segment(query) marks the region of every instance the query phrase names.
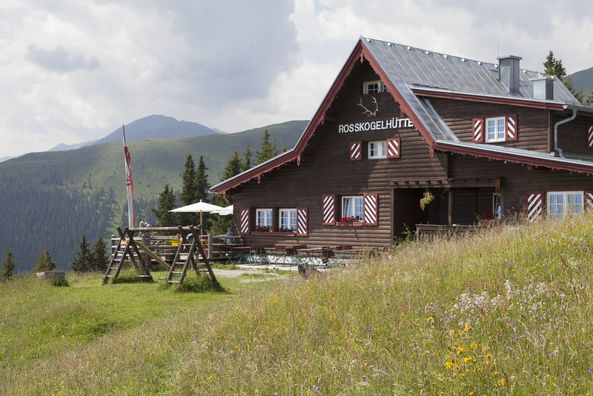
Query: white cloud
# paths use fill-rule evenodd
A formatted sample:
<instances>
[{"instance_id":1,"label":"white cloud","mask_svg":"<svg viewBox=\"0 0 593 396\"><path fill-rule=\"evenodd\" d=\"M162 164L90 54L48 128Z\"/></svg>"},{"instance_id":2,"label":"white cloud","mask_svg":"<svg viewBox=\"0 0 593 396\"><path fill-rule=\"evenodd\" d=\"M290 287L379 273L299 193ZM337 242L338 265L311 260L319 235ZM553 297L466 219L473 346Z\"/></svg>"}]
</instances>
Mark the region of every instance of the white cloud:
<instances>
[{"instance_id":1,"label":"white cloud","mask_svg":"<svg viewBox=\"0 0 593 396\"><path fill-rule=\"evenodd\" d=\"M264 0L224 2L176 0L107 0L99 2L80 2L65 0L3 0L0 4L0 105L5 111L0 122L0 156L44 150L60 142L73 143L99 137L121 124L154 113L195 121L229 131L236 131L290 119L311 117L361 34L470 58L492 61L499 55L511 53L522 56L524 67L539 69L548 50L553 49L570 73L593 66L590 54L593 50L593 3L587 0L568 0L560 6L535 0L468 1L462 0L368 0L287 0L270 2Z\"/></svg>"}]
</instances>

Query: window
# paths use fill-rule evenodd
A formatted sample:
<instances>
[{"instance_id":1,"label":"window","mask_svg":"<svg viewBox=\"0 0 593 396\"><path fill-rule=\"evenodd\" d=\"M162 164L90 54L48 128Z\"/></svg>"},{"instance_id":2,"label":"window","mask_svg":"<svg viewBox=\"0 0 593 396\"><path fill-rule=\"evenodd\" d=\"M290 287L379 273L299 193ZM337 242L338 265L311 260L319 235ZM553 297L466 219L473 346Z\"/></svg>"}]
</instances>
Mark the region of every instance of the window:
<instances>
[{"instance_id":1,"label":"window","mask_svg":"<svg viewBox=\"0 0 593 396\"><path fill-rule=\"evenodd\" d=\"M340 221L345 222L356 222L363 221L363 196L343 196L342 199L342 206L341 217Z\"/></svg>"},{"instance_id":2,"label":"window","mask_svg":"<svg viewBox=\"0 0 593 396\"><path fill-rule=\"evenodd\" d=\"M584 209L584 195L582 191L573 191L569 192L547 192L547 205L548 215L553 219L557 219L567 215L581 214Z\"/></svg>"},{"instance_id":3,"label":"window","mask_svg":"<svg viewBox=\"0 0 593 396\"><path fill-rule=\"evenodd\" d=\"M497 117L493 118L486 118L486 142L498 142L505 141L505 117Z\"/></svg>"},{"instance_id":4,"label":"window","mask_svg":"<svg viewBox=\"0 0 593 396\"><path fill-rule=\"evenodd\" d=\"M363 82L363 94L373 94L377 93L388 92L387 87L379 80L375 81Z\"/></svg>"},{"instance_id":5,"label":"window","mask_svg":"<svg viewBox=\"0 0 593 396\"><path fill-rule=\"evenodd\" d=\"M368 143L368 158L371 159L382 159L386 158L386 142L384 141L374 141Z\"/></svg>"},{"instance_id":6,"label":"window","mask_svg":"<svg viewBox=\"0 0 593 396\"><path fill-rule=\"evenodd\" d=\"M256 224L255 231L272 231L272 227L273 211L272 209L256 209Z\"/></svg>"},{"instance_id":7,"label":"window","mask_svg":"<svg viewBox=\"0 0 593 396\"><path fill-rule=\"evenodd\" d=\"M279 232L291 232L297 230L297 209L279 209Z\"/></svg>"}]
</instances>

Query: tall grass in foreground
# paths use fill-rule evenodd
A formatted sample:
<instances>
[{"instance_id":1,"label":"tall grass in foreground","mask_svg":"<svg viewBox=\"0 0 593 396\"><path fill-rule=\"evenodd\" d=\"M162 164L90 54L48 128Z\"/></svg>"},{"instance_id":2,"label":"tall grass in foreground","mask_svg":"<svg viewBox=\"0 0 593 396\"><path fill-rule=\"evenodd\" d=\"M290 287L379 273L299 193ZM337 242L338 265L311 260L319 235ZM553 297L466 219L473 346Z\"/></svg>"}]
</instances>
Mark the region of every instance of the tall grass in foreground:
<instances>
[{"instance_id":1,"label":"tall grass in foreground","mask_svg":"<svg viewBox=\"0 0 593 396\"><path fill-rule=\"evenodd\" d=\"M593 218L571 219L563 223L544 223L522 227L497 228L456 240L406 244L380 259L299 285L286 285L238 305L205 329L204 339L196 341L180 362L181 372L173 381L175 392L210 394L391 394L395 393L460 394L489 394L506 393L529 394L580 394L593 392L593 300L592 296Z\"/></svg>"},{"instance_id":2,"label":"tall grass in foreground","mask_svg":"<svg viewBox=\"0 0 593 396\"><path fill-rule=\"evenodd\" d=\"M404 244L383 257L304 281L297 279L276 283L200 316L184 311L123 332L110 335L15 374L10 393L119 394L323 394L593 394L593 298L592 294L593 218L587 217L552 223L496 228L463 238Z\"/></svg>"}]
</instances>

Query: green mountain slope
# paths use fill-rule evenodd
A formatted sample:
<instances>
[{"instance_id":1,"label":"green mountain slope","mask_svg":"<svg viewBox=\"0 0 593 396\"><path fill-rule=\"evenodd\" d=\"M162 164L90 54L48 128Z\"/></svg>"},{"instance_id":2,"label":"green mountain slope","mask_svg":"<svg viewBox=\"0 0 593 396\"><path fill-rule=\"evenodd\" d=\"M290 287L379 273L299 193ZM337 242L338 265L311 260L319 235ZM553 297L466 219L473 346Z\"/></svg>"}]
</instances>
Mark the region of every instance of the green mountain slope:
<instances>
[{"instance_id":1,"label":"green mountain slope","mask_svg":"<svg viewBox=\"0 0 593 396\"><path fill-rule=\"evenodd\" d=\"M22 265L21 270L30 268L41 249L48 249L60 267L67 268L78 245L78 240L83 233L92 240L100 236L105 237L114 232L114 221L122 218L126 192L124 181L123 154L122 146L119 142L91 146L69 151L34 153L0 163L0 257L4 256L8 248L12 248ZM176 190L180 188L182 169L186 155L190 153L196 158L202 155L209 170L209 179L212 185L220 180L225 165L233 150L243 151L248 145L255 152L259 145L264 127L233 134L220 134L190 138L129 142L132 158L138 215L148 217L157 197L164 185L168 183ZM306 125L307 121L291 121L266 127L279 148L292 146Z\"/></svg>"},{"instance_id":2,"label":"green mountain slope","mask_svg":"<svg viewBox=\"0 0 593 396\"><path fill-rule=\"evenodd\" d=\"M589 94L593 93L593 67L574 73L568 76L568 77L574 85L575 89L579 91Z\"/></svg>"}]
</instances>

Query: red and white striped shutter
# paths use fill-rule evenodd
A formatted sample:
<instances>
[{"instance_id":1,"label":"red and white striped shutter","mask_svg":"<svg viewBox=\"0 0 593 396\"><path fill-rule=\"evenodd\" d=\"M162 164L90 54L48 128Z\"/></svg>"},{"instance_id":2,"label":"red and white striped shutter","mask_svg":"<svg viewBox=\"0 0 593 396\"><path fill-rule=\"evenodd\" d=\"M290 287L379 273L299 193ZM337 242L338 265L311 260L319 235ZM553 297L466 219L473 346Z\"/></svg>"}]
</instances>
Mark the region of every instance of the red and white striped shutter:
<instances>
[{"instance_id":1,"label":"red and white striped shutter","mask_svg":"<svg viewBox=\"0 0 593 396\"><path fill-rule=\"evenodd\" d=\"M350 160L361 160L362 158L362 143L359 141L355 142L351 142L349 146L349 156Z\"/></svg>"},{"instance_id":2,"label":"red and white striped shutter","mask_svg":"<svg viewBox=\"0 0 593 396\"><path fill-rule=\"evenodd\" d=\"M308 234L308 209L306 208L298 208L297 211L297 230L296 235L299 236L307 236Z\"/></svg>"},{"instance_id":3,"label":"red and white striped shutter","mask_svg":"<svg viewBox=\"0 0 593 396\"><path fill-rule=\"evenodd\" d=\"M378 225L378 195L374 193L364 193L364 223L368 225Z\"/></svg>"},{"instance_id":4,"label":"red and white striped shutter","mask_svg":"<svg viewBox=\"0 0 593 396\"><path fill-rule=\"evenodd\" d=\"M485 140L485 130L484 119L482 118L473 118L472 121L473 142L476 143L483 143Z\"/></svg>"},{"instance_id":5,"label":"red and white striped shutter","mask_svg":"<svg viewBox=\"0 0 593 396\"><path fill-rule=\"evenodd\" d=\"M335 201L336 199L335 195L323 195L323 209L322 224L327 225L331 225L335 224L336 210L336 205Z\"/></svg>"},{"instance_id":6,"label":"red and white striped shutter","mask_svg":"<svg viewBox=\"0 0 593 396\"><path fill-rule=\"evenodd\" d=\"M514 141L518 140L518 135L519 129L517 119L518 121L518 117L515 115L505 116L505 140L508 141Z\"/></svg>"},{"instance_id":7,"label":"red and white striped shutter","mask_svg":"<svg viewBox=\"0 0 593 396\"><path fill-rule=\"evenodd\" d=\"M593 150L593 124L587 127L586 134L586 148L590 150Z\"/></svg>"},{"instance_id":8,"label":"red and white striped shutter","mask_svg":"<svg viewBox=\"0 0 593 396\"><path fill-rule=\"evenodd\" d=\"M593 191L586 191L584 192L585 198L585 210L588 211L593 212Z\"/></svg>"},{"instance_id":9,"label":"red and white striped shutter","mask_svg":"<svg viewBox=\"0 0 593 396\"><path fill-rule=\"evenodd\" d=\"M386 157L390 159L396 159L400 157L400 139L399 137L395 137L393 138L388 138L386 144L387 146L387 150Z\"/></svg>"},{"instance_id":10,"label":"red and white striped shutter","mask_svg":"<svg viewBox=\"0 0 593 396\"><path fill-rule=\"evenodd\" d=\"M527 194L527 217L530 222L536 221L542 217L545 213L545 192L532 192Z\"/></svg>"},{"instance_id":11,"label":"red and white striped shutter","mask_svg":"<svg viewBox=\"0 0 593 396\"><path fill-rule=\"evenodd\" d=\"M245 235L249 233L250 229L250 213L249 209L241 209L240 212L240 227L239 227L241 235Z\"/></svg>"}]
</instances>

